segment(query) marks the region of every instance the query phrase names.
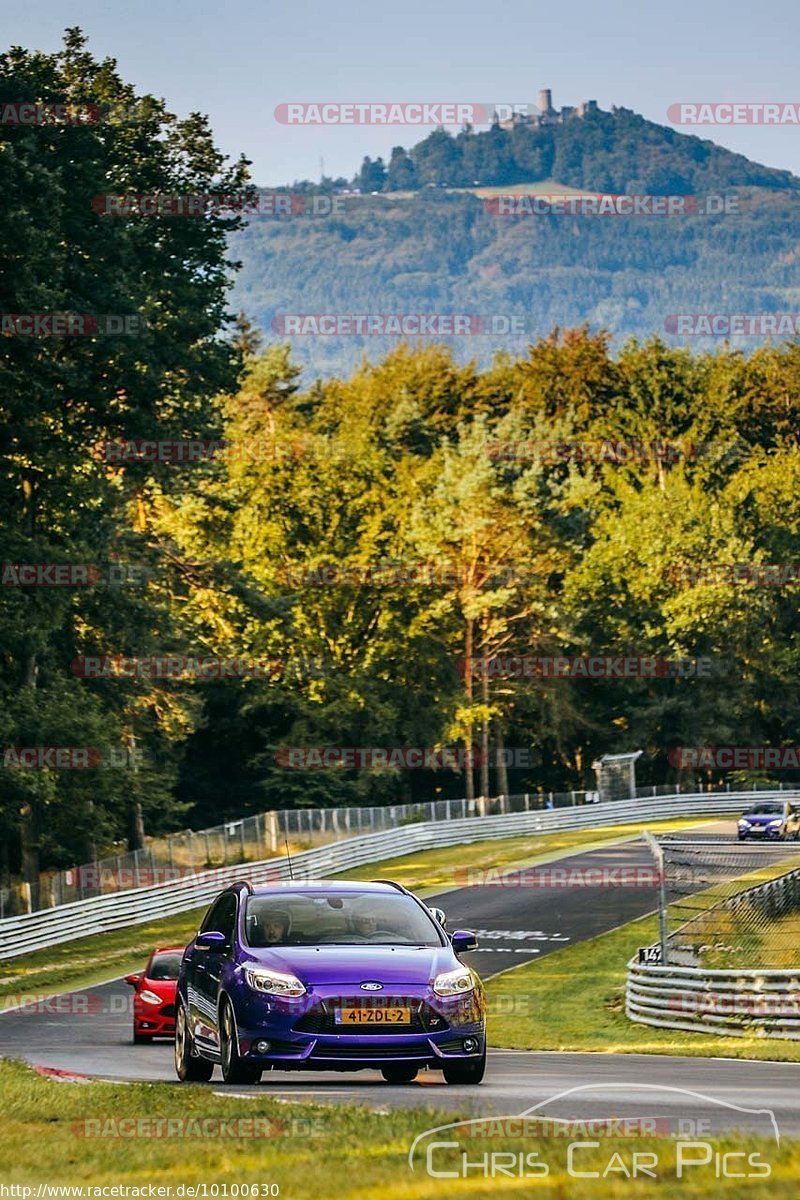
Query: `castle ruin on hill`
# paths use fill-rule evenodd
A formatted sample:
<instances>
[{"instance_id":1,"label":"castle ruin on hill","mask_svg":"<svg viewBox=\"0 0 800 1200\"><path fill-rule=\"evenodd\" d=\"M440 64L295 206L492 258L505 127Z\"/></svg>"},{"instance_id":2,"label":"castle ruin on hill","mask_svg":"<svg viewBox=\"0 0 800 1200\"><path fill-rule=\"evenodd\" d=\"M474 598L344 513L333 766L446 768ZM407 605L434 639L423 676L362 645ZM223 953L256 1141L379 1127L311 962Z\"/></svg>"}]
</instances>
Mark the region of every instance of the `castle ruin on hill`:
<instances>
[{"instance_id":1,"label":"castle ruin on hill","mask_svg":"<svg viewBox=\"0 0 800 1200\"><path fill-rule=\"evenodd\" d=\"M582 119L587 113L600 111L596 99L585 100L576 106L564 106L560 109L555 109L552 104L552 94L551 89L542 89L538 92L537 105L539 111L535 113L515 113L512 118L497 122L502 129L511 129L519 125L529 125L538 127L563 123L567 120L577 117Z\"/></svg>"}]
</instances>

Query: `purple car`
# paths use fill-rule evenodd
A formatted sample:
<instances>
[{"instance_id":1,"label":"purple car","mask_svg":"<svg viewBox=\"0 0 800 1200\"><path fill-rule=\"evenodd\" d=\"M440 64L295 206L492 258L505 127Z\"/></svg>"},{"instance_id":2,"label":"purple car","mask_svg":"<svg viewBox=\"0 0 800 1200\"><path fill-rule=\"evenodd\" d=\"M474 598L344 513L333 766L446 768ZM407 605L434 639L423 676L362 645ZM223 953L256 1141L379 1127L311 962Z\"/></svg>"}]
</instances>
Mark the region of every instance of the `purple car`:
<instances>
[{"instance_id":1,"label":"purple car","mask_svg":"<svg viewBox=\"0 0 800 1200\"><path fill-rule=\"evenodd\" d=\"M751 805L745 814L739 819L737 832L739 841L755 838L767 840L786 840L790 838L797 840L800 833L800 817L796 806L784 801L762 801Z\"/></svg>"},{"instance_id":2,"label":"purple car","mask_svg":"<svg viewBox=\"0 0 800 1200\"><path fill-rule=\"evenodd\" d=\"M380 1070L388 1083L409 1083L421 1068L441 1070L448 1084L479 1084L484 1076L486 1056L486 1008L482 984L477 974L460 960L459 954L478 948L474 934L464 931L445 933L443 915L430 909L400 885L389 882L295 882L256 887L245 881L229 886L212 904L197 935L184 952L177 985L175 1057L179 1080L209 1081L217 1063L227 1084L257 1083L265 1070Z\"/></svg>"}]
</instances>

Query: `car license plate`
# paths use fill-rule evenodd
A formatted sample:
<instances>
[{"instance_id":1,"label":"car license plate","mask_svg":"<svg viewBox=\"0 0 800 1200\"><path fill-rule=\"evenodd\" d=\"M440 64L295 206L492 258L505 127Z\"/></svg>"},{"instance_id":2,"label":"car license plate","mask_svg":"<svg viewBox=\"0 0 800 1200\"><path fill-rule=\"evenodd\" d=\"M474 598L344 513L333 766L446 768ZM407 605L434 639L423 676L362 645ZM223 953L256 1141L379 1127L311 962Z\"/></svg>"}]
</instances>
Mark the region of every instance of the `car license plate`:
<instances>
[{"instance_id":1,"label":"car license plate","mask_svg":"<svg viewBox=\"0 0 800 1200\"><path fill-rule=\"evenodd\" d=\"M383 1008L336 1008L335 1013L336 1024L354 1025L373 1024L397 1025L411 1023L411 1011L409 1007Z\"/></svg>"}]
</instances>

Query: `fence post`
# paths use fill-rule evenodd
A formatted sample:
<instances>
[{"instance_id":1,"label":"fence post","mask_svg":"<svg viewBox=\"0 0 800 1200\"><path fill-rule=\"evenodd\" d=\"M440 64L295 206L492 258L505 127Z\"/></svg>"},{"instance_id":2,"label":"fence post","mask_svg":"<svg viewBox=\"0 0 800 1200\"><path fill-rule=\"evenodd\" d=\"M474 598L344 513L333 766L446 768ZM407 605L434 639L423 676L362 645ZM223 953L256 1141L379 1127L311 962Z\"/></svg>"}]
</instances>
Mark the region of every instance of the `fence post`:
<instances>
[{"instance_id":1,"label":"fence post","mask_svg":"<svg viewBox=\"0 0 800 1200\"><path fill-rule=\"evenodd\" d=\"M646 831L644 837L656 862L659 875L659 931L661 950L661 958L663 966L668 966L667 894L663 850L653 835Z\"/></svg>"}]
</instances>

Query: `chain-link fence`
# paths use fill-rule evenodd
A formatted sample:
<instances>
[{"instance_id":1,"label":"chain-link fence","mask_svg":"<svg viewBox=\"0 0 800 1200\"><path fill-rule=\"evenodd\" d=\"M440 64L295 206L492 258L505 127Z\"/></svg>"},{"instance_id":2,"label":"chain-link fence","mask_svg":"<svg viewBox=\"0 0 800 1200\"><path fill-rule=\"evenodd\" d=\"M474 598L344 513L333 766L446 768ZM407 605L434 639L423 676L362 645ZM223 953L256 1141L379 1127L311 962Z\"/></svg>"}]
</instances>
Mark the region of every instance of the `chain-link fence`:
<instances>
[{"instance_id":1,"label":"chain-link fence","mask_svg":"<svg viewBox=\"0 0 800 1200\"><path fill-rule=\"evenodd\" d=\"M0 919L99 895L164 882L207 869L256 861L282 851L287 840L291 851L311 849L352 836L394 828L407 824L560 808L625 798L621 795L579 790L559 792L543 791L490 798L438 800L424 803L366 807L286 809L268 812L197 831L189 830L147 840L144 849L107 855L93 862L62 871L43 873L36 883L0 887ZM637 799L681 794L680 784L638 786L634 792ZM730 784L713 787L692 786L691 792L731 792ZM783 790L783 784L754 783L754 792Z\"/></svg>"},{"instance_id":2,"label":"chain-link fence","mask_svg":"<svg viewBox=\"0 0 800 1200\"><path fill-rule=\"evenodd\" d=\"M685 838L666 835L656 841L662 861L661 911L662 915L662 955L669 964L728 970L767 968L800 967L800 842L779 840L754 843L721 837Z\"/></svg>"},{"instance_id":3,"label":"chain-link fence","mask_svg":"<svg viewBox=\"0 0 800 1200\"><path fill-rule=\"evenodd\" d=\"M488 816L584 804L593 793L575 791L563 793L518 794L491 798L439 800L425 803L383 806L275 810L198 831L189 830L149 840L142 850L123 852L63 871L42 874L37 884L0 889L0 918L51 907L98 895L167 882L204 870L258 861L282 852L287 844L292 853L315 848L350 837L392 829L413 823Z\"/></svg>"}]
</instances>

